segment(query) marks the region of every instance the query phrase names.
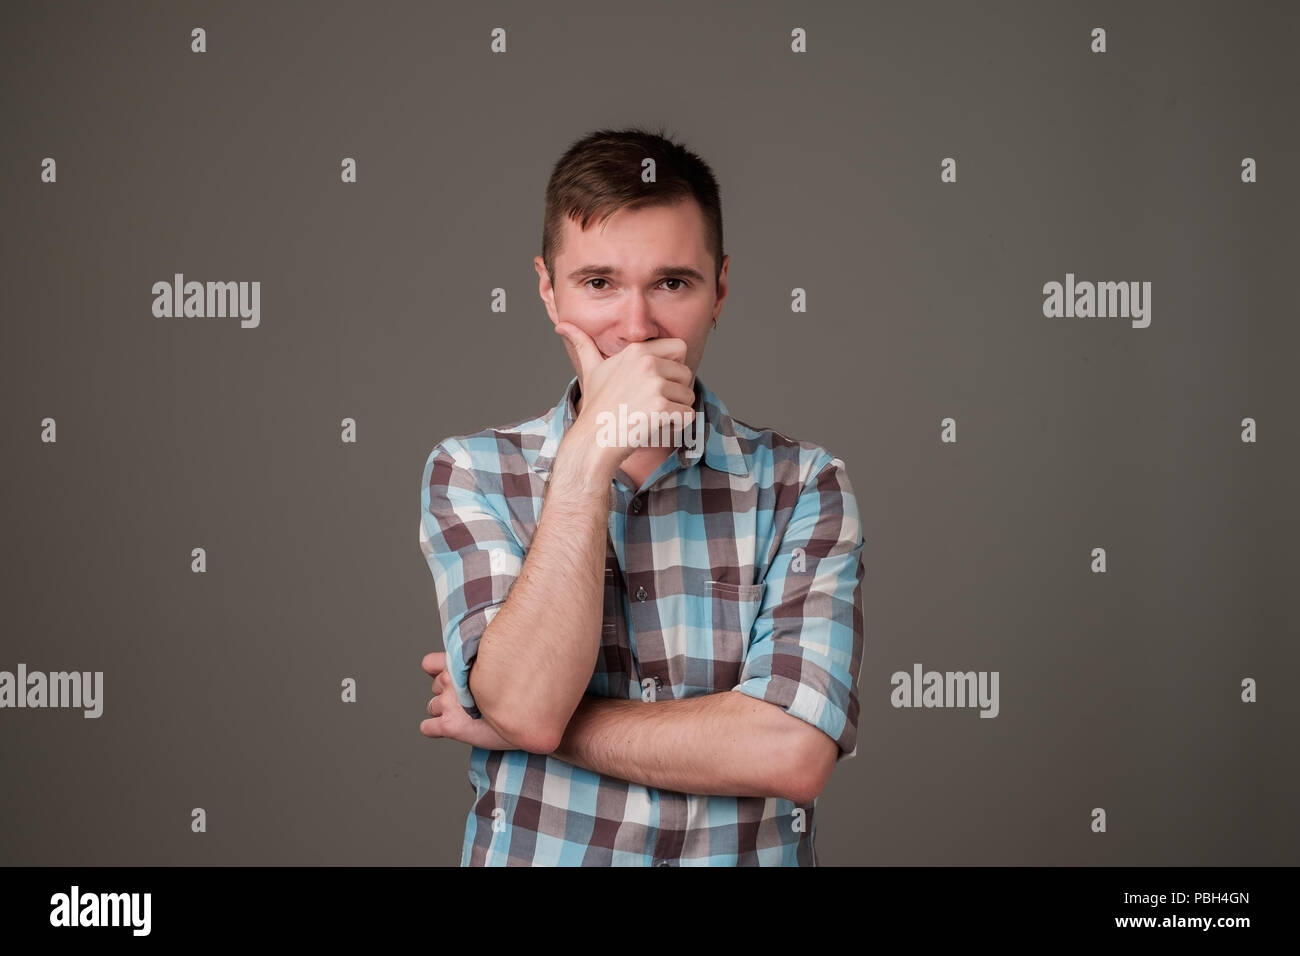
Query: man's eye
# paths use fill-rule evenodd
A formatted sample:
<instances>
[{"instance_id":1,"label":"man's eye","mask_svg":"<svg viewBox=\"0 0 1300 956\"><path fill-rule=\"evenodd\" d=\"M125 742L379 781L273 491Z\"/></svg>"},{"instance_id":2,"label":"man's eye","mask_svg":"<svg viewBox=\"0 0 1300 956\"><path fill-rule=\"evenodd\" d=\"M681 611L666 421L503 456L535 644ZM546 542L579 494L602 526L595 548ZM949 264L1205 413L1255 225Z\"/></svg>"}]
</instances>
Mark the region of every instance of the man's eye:
<instances>
[{"instance_id":1,"label":"man's eye","mask_svg":"<svg viewBox=\"0 0 1300 956\"><path fill-rule=\"evenodd\" d=\"M661 281L666 282L678 283L678 286L668 290L674 292L681 291L687 284L685 280L674 277L670 277ZM601 277L594 277L583 283L596 291L603 291L604 286L598 287L590 285L595 282L606 283L609 281Z\"/></svg>"}]
</instances>

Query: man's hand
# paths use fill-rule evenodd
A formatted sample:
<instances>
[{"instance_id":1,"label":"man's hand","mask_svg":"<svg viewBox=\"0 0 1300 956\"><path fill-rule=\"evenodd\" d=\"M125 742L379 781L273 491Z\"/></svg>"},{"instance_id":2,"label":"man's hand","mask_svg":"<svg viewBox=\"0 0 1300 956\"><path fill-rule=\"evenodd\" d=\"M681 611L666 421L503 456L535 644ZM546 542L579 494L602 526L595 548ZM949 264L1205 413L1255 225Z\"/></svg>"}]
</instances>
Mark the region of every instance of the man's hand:
<instances>
[{"instance_id":1,"label":"man's hand","mask_svg":"<svg viewBox=\"0 0 1300 956\"><path fill-rule=\"evenodd\" d=\"M573 430L594 440L603 412L618 421L620 405L625 405L627 414L642 412L652 424L659 413L678 417L684 426L694 418L694 374L686 363L687 343L681 338L663 338L630 344L611 357L605 358L593 340L581 329L568 321L555 324L555 331L563 337L580 365L581 412ZM613 468L638 449L635 445L606 451ZM671 444L671 436L655 437L652 427L646 438L647 445Z\"/></svg>"},{"instance_id":2,"label":"man's hand","mask_svg":"<svg viewBox=\"0 0 1300 956\"><path fill-rule=\"evenodd\" d=\"M483 719L472 719L461 705L445 668L445 652L431 652L422 659L422 669L434 678L432 684L433 695L427 707L430 717L420 723L420 732L428 737L453 739L488 750L515 750L520 749L502 737Z\"/></svg>"}]
</instances>

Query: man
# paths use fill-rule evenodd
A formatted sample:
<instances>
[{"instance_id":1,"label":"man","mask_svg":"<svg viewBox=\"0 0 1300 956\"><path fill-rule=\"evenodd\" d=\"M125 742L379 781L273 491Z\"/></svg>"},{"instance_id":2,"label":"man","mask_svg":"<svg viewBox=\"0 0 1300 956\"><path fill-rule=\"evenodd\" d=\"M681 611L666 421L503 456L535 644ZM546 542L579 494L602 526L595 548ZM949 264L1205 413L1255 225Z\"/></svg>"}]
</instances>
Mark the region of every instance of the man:
<instances>
[{"instance_id":1,"label":"man","mask_svg":"<svg viewBox=\"0 0 1300 956\"><path fill-rule=\"evenodd\" d=\"M707 164L681 146L651 132L599 130L576 142L558 162L548 182L542 255L535 259L541 297L577 373L554 408L538 418L443 440L430 454L422 480L421 548L434 575L446 649L424 658L434 691L421 732L472 744L469 778L476 793L464 834L461 865L815 865L815 802L838 759L856 754L858 681L863 645L861 534L857 505L843 462L821 447L742 423L695 375L728 289L717 184ZM638 417L658 423L648 432L608 426Z\"/></svg>"}]
</instances>

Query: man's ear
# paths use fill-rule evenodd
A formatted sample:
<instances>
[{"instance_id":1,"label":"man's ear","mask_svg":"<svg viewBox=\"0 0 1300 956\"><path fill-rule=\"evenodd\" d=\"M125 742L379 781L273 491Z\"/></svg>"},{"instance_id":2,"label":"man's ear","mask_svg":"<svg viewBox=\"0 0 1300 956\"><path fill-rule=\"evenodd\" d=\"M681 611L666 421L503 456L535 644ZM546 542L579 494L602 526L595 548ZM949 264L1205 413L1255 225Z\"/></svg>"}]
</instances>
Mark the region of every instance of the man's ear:
<instances>
[{"instance_id":1,"label":"man's ear","mask_svg":"<svg viewBox=\"0 0 1300 956\"><path fill-rule=\"evenodd\" d=\"M544 261L540 255L534 258L534 267L538 275L539 287L538 285L539 296L542 300L553 325L558 324L558 315L554 300L554 290L549 274L546 269Z\"/></svg>"},{"instance_id":2,"label":"man's ear","mask_svg":"<svg viewBox=\"0 0 1300 956\"><path fill-rule=\"evenodd\" d=\"M727 296L729 289L728 271L730 259L730 255L726 255L723 259L717 281L716 296L716 300L715 305L720 306Z\"/></svg>"}]
</instances>

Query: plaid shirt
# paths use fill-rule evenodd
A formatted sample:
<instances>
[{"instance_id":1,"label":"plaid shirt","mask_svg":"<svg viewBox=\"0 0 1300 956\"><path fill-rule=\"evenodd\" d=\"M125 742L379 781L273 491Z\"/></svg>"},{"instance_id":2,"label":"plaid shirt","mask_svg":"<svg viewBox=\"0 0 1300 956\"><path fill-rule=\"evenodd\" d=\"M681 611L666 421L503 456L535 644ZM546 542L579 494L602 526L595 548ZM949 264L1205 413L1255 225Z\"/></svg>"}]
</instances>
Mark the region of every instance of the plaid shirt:
<instances>
[{"instance_id":1,"label":"plaid shirt","mask_svg":"<svg viewBox=\"0 0 1300 956\"><path fill-rule=\"evenodd\" d=\"M734 690L771 703L822 730L840 745L837 760L856 755L859 673L863 647L861 532L857 504L843 462L822 448L737 421L697 376L695 409L704 412L705 436L695 452L681 446L637 489L620 469L615 479L606 556L602 639L587 693L610 698L668 700ZM815 865L815 802L799 805L787 799L698 795L663 790L588 771L550 755L472 748L469 776L475 795L465 829L460 865ZM575 417L576 375L555 408L538 418L443 440L430 453L422 480L420 545L434 576L450 679L467 714L481 718L467 680L482 632L506 599L535 533L557 447Z\"/></svg>"}]
</instances>

